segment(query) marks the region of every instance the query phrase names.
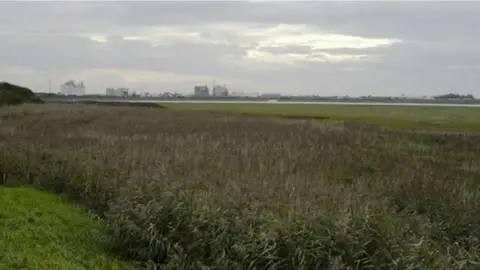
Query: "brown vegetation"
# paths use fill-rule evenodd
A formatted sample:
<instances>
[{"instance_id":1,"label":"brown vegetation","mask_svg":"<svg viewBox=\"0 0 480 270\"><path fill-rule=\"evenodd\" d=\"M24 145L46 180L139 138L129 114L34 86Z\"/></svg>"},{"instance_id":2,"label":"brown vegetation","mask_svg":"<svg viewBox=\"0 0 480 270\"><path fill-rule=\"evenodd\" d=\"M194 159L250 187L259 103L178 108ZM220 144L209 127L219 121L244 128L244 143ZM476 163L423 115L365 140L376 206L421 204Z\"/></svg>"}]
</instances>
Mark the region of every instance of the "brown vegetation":
<instances>
[{"instance_id":1,"label":"brown vegetation","mask_svg":"<svg viewBox=\"0 0 480 270\"><path fill-rule=\"evenodd\" d=\"M422 134L385 131L372 127L308 120L299 121L239 116L226 116L204 112L186 112L145 108L124 108L78 105L24 105L0 111L0 172L4 185L32 184L37 187L60 193L87 206L106 220L112 249L126 258L172 269L199 269L204 266L219 269L467 269L480 261L480 138L475 136Z\"/></svg>"}]
</instances>

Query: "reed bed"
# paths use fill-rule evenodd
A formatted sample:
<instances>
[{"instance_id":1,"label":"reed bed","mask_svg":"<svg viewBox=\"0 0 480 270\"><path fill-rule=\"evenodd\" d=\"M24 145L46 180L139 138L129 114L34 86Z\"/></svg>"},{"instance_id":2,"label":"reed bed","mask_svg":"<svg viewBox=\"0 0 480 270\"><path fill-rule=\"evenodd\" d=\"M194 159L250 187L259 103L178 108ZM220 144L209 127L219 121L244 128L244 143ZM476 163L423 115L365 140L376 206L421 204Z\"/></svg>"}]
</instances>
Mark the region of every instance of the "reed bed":
<instances>
[{"instance_id":1,"label":"reed bed","mask_svg":"<svg viewBox=\"0 0 480 270\"><path fill-rule=\"evenodd\" d=\"M66 199L84 205L106 222L109 249L122 257L155 269L471 269L480 263L480 136L447 133L397 132L361 124L351 124L340 121L301 120L225 115L216 113L161 110L153 108L128 108L73 104L30 105L0 109L0 183L7 185L29 185L60 194Z\"/></svg>"}]
</instances>

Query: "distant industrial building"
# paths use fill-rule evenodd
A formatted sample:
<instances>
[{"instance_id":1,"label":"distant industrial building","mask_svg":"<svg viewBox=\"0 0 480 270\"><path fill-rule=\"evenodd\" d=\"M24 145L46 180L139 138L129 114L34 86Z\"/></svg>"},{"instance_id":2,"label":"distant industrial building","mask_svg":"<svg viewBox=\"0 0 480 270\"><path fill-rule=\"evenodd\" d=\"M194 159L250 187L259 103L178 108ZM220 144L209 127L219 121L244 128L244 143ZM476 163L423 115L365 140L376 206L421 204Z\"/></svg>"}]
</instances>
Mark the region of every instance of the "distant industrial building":
<instances>
[{"instance_id":1,"label":"distant industrial building","mask_svg":"<svg viewBox=\"0 0 480 270\"><path fill-rule=\"evenodd\" d=\"M228 96L229 94L229 92L226 86L216 85L213 89L213 96Z\"/></svg>"},{"instance_id":2,"label":"distant industrial building","mask_svg":"<svg viewBox=\"0 0 480 270\"><path fill-rule=\"evenodd\" d=\"M129 88L106 88L106 96L124 97L128 97L129 95Z\"/></svg>"},{"instance_id":3,"label":"distant industrial building","mask_svg":"<svg viewBox=\"0 0 480 270\"><path fill-rule=\"evenodd\" d=\"M283 95L279 93L263 93L261 96L261 97L266 98L272 98L270 99L279 98Z\"/></svg>"},{"instance_id":4,"label":"distant industrial building","mask_svg":"<svg viewBox=\"0 0 480 270\"><path fill-rule=\"evenodd\" d=\"M77 84L72 80L70 80L60 86L60 93L64 95L77 95L77 96L81 95L85 95L85 86L83 82L81 82L78 84Z\"/></svg>"},{"instance_id":5,"label":"distant industrial building","mask_svg":"<svg viewBox=\"0 0 480 270\"><path fill-rule=\"evenodd\" d=\"M238 97L242 97L246 96L244 92L242 91L233 91L232 93L231 91L231 96Z\"/></svg>"},{"instance_id":6,"label":"distant industrial building","mask_svg":"<svg viewBox=\"0 0 480 270\"><path fill-rule=\"evenodd\" d=\"M208 96L210 95L208 86L204 85L206 86L195 86L194 89L194 95L197 96Z\"/></svg>"}]
</instances>

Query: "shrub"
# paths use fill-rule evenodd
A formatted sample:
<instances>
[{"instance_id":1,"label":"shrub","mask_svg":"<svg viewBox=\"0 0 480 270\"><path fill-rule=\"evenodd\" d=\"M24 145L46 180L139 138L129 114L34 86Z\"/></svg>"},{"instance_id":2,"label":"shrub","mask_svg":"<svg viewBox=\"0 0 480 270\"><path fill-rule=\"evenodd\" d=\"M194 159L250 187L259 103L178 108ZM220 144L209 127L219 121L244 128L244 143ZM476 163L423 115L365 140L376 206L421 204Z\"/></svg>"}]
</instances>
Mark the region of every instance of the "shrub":
<instances>
[{"instance_id":1,"label":"shrub","mask_svg":"<svg viewBox=\"0 0 480 270\"><path fill-rule=\"evenodd\" d=\"M18 105L24 103L43 103L43 101L33 93L30 89L5 82L0 82L0 106L7 105Z\"/></svg>"}]
</instances>

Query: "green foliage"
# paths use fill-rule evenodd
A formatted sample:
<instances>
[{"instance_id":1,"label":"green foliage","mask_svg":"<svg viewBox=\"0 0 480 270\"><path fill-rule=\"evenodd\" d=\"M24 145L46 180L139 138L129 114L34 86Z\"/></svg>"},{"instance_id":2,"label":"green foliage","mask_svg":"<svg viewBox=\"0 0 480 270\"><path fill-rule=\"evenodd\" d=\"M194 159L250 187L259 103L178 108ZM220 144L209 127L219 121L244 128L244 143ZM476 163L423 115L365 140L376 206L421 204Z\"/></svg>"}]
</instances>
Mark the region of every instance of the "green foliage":
<instances>
[{"instance_id":1,"label":"green foliage","mask_svg":"<svg viewBox=\"0 0 480 270\"><path fill-rule=\"evenodd\" d=\"M404 106L349 105L303 104L273 104L229 103L161 103L168 108L186 111L206 111L224 113L229 113L233 115L240 115L265 117L265 116L296 119L314 119L318 120L327 119L340 121L344 121L350 123L362 123L389 128L407 130L451 131L464 132L480 132L480 118L476 115L480 115L480 108L476 107Z\"/></svg>"},{"instance_id":2,"label":"green foliage","mask_svg":"<svg viewBox=\"0 0 480 270\"><path fill-rule=\"evenodd\" d=\"M0 173L4 185L31 184L38 188L53 191L84 205L102 217L107 228L108 242L112 250L126 259L142 262L146 266L168 269L469 269L480 263L480 187L471 184L480 177L477 170L480 163L478 136L388 131L359 124L353 125L325 121L276 119L142 108L107 108L99 106L71 105L23 106L5 110L0 135L5 143L0 143Z\"/></svg>"},{"instance_id":3,"label":"green foliage","mask_svg":"<svg viewBox=\"0 0 480 270\"><path fill-rule=\"evenodd\" d=\"M33 93L30 89L5 82L0 82L0 106L7 105L18 105L24 103L43 103L43 101Z\"/></svg>"},{"instance_id":4,"label":"green foliage","mask_svg":"<svg viewBox=\"0 0 480 270\"><path fill-rule=\"evenodd\" d=\"M105 254L104 250L99 239L104 238L101 223L92 219L84 210L61 201L57 196L38 191L31 188L8 188L0 186L0 269L6 270L15 269L56 269L60 270L87 269L133 269L135 268Z\"/></svg>"}]
</instances>

